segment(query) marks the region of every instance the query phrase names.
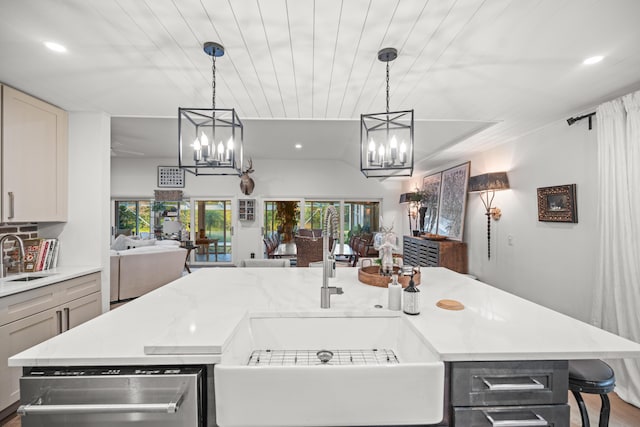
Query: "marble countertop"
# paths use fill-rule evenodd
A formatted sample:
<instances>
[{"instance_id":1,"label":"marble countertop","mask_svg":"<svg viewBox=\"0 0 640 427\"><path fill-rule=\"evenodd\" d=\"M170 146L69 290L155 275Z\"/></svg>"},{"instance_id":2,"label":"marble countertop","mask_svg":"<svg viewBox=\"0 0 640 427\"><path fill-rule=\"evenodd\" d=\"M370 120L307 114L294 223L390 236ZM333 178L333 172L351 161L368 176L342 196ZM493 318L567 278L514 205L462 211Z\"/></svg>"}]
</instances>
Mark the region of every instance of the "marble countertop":
<instances>
[{"instance_id":1,"label":"marble countertop","mask_svg":"<svg viewBox=\"0 0 640 427\"><path fill-rule=\"evenodd\" d=\"M640 345L446 269L442 268L423 268L420 289L421 313L417 317L387 310L387 289L369 286L358 281L356 268L338 269L336 278L330 280L330 286L342 286L344 294L331 296L331 309L320 309L321 268L211 268L199 270L116 309L10 358L9 366L198 364L218 363L239 322L249 314L267 314L277 316L368 316L398 314L408 318L443 361L481 360L526 360L640 357ZM464 304L465 308L459 311L444 310L435 305L440 299L454 299Z\"/></svg>"},{"instance_id":2,"label":"marble countertop","mask_svg":"<svg viewBox=\"0 0 640 427\"><path fill-rule=\"evenodd\" d=\"M91 267L89 266L68 266L66 267L58 267L51 269L37 272L16 274L8 276L4 278L0 278L0 298L37 288L57 283L66 280L100 271L102 269L98 266ZM30 276L42 276L44 277L28 281L14 281L14 279Z\"/></svg>"}]
</instances>

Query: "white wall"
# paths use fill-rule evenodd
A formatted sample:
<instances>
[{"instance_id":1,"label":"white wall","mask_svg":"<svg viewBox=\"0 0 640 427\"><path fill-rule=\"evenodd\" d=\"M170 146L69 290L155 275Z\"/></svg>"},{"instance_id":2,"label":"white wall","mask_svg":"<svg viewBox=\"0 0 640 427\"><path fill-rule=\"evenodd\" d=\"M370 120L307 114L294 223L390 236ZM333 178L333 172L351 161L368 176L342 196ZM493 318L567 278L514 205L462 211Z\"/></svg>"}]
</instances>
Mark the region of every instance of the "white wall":
<instances>
[{"instance_id":1,"label":"white wall","mask_svg":"<svg viewBox=\"0 0 640 427\"><path fill-rule=\"evenodd\" d=\"M514 142L502 145L489 151L445 165L441 169L471 160L471 175L502 170L508 171L511 190L496 193L494 204L502 209L503 215L499 221L492 221L491 235L492 251L491 259L487 260L486 216L478 195L472 193L468 198L464 240L468 243L470 272L485 282L578 319L588 321L591 307L595 263L596 167L596 130L589 131L585 122L568 127L565 121L559 121ZM386 226L392 222L399 235L408 234L406 207L398 204L399 193L410 191L420 184L423 176L415 176L403 182L390 180L382 181L364 178L360 171L340 162L320 161L301 162L254 159L256 189L250 197L257 199L259 208L264 198L379 198L383 200L382 211ZM157 186L156 166L175 164L175 159L126 159L114 157L112 161L111 197L152 197ZM545 223L537 220L536 188L577 183L578 224ZM239 191L239 177L196 177L187 173L185 197L246 197ZM239 259L248 257L250 252L262 253L259 222L237 224ZM514 245L508 245L509 234Z\"/></svg>"},{"instance_id":2,"label":"white wall","mask_svg":"<svg viewBox=\"0 0 640 427\"><path fill-rule=\"evenodd\" d=\"M68 222L61 224L39 224L39 234L44 237L59 237L60 245L59 266L102 266L102 303L103 311L107 311L109 306L109 255L110 205L109 201L110 187L110 116L100 113L69 113L69 176Z\"/></svg>"},{"instance_id":3,"label":"white wall","mask_svg":"<svg viewBox=\"0 0 640 427\"><path fill-rule=\"evenodd\" d=\"M382 200L381 211L386 226L390 226L393 221L398 234L402 234L403 220L405 212L398 202L402 181L390 180L367 179L360 171L342 162L328 161L302 161L259 159L253 158L253 166L255 171L252 175L255 185L255 191L249 196L242 195L239 186L239 176L196 176L186 173L185 198L255 198L258 203L257 217L262 218L262 201L266 198L325 198L334 199L347 198L352 200L373 199ZM153 198L153 192L157 187L157 165L170 166L176 164L176 159L135 159L113 157L111 169L111 199L134 197ZM236 254L237 259L249 258L250 252L255 252L257 257L261 257L262 251L261 223L259 219L253 222L240 222L236 224L238 242Z\"/></svg>"},{"instance_id":4,"label":"white wall","mask_svg":"<svg viewBox=\"0 0 640 427\"><path fill-rule=\"evenodd\" d=\"M586 122L569 127L565 121L559 121L515 141L460 161L471 160L471 176L483 173L507 170L511 189L496 193L494 205L502 209L502 218L491 223L491 260L487 259L486 219L484 207L477 194L469 194L465 230L465 240L468 244L470 273L476 275L480 280L583 321L588 321L591 308L596 258L596 130L589 131ZM577 183L578 224L538 222L536 188ZM509 245L509 235L513 243Z\"/></svg>"}]
</instances>

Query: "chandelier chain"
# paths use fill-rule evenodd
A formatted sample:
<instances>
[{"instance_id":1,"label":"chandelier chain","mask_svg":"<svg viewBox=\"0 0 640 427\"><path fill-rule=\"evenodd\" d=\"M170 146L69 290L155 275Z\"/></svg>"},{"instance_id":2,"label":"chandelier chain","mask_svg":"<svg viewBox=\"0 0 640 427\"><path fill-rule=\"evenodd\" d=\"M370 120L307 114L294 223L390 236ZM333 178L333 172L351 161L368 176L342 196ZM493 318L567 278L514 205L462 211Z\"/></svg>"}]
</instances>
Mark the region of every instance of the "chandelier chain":
<instances>
[{"instance_id":1,"label":"chandelier chain","mask_svg":"<svg viewBox=\"0 0 640 427\"><path fill-rule=\"evenodd\" d=\"M390 81L389 74L389 62L387 62L386 65L386 112L389 113L390 90L390 86L389 79Z\"/></svg>"},{"instance_id":2,"label":"chandelier chain","mask_svg":"<svg viewBox=\"0 0 640 427\"><path fill-rule=\"evenodd\" d=\"M216 94L216 59L215 55L211 55L212 61L212 109L215 110L216 106L215 100Z\"/></svg>"}]
</instances>

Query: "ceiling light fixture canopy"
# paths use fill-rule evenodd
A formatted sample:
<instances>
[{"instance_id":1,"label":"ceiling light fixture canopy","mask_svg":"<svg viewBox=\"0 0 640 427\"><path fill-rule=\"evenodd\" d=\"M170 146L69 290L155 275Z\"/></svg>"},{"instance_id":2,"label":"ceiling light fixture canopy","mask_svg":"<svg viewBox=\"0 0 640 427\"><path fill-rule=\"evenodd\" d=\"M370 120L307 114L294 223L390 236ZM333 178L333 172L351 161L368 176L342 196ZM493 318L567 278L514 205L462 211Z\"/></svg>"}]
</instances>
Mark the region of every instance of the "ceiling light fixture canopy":
<instances>
[{"instance_id":1,"label":"ceiling light fixture canopy","mask_svg":"<svg viewBox=\"0 0 640 427\"><path fill-rule=\"evenodd\" d=\"M360 159L361 170L367 178L412 176L414 161L414 127L413 110L389 112L390 91L389 78L389 63L397 58L398 54L396 48L383 48L378 53L378 59L386 64L386 113L361 114L361 126Z\"/></svg>"},{"instance_id":2,"label":"ceiling light fixture canopy","mask_svg":"<svg viewBox=\"0 0 640 427\"><path fill-rule=\"evenodd\" d=\"M228 109L216 108L216 58L224 56L224 48L221 44L214 42L206 42L203 46L204 52L212 58L212 108L179 108L178 134L178 163L179 167L197 176L202 175L242 175L243 153L243 125L234 108Z\"/></svg>"}]
</instances>

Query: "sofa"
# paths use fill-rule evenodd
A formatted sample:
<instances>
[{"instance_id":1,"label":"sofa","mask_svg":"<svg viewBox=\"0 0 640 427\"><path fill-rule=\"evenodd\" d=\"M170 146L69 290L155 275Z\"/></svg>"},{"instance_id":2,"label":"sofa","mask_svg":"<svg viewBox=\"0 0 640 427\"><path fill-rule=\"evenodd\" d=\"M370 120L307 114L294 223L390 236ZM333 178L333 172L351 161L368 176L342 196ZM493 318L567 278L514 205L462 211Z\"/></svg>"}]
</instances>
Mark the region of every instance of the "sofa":
<instances>
[{"instance_id":1,"label":"sofa","mask_svg":"<svg viewBox=\"0 0 640 427\"><path fill-rule=\"evenodd\" d=\"M187 253L186 249L173 245L149 245L122 250L111 250L110 265L110 301L114 302L127 300L138 297L182 277Z\"/></svg>"}]
</instances>

